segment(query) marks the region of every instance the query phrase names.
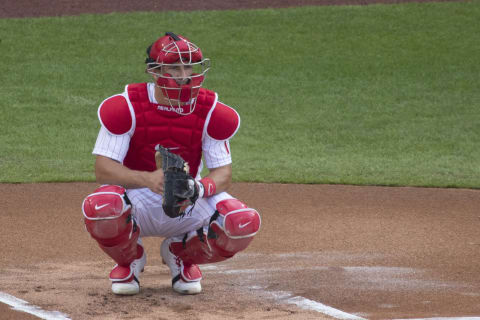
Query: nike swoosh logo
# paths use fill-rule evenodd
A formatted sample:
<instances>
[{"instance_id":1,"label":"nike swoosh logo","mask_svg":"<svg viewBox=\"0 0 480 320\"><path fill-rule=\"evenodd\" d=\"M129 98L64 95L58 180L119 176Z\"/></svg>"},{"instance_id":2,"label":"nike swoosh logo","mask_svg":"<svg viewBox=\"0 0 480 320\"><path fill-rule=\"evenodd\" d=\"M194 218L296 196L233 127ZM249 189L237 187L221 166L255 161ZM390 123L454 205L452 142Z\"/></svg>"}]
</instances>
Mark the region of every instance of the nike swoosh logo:
<instances>
[{"instance_id":1,"label":"nike swoosh logo","mask_svg":"<svg viewBox=\"0 0 480 320\"><path fill-rule=\"evenodd\" d=\"M252 221L250 221L244 224L239 224L239 228L243 228L250 224Z\"/></svg>"},{"instance_id":2,"label":"nike swoosh logo","mask_svg":"<svg viewBox=\"0 0 480 320\"><path fill-rule=\"evenodd\" d=\"M109 203L102 205L99 206L95 205L95 210L99 210L109 205Z\"/></svg>"}]
</instances>

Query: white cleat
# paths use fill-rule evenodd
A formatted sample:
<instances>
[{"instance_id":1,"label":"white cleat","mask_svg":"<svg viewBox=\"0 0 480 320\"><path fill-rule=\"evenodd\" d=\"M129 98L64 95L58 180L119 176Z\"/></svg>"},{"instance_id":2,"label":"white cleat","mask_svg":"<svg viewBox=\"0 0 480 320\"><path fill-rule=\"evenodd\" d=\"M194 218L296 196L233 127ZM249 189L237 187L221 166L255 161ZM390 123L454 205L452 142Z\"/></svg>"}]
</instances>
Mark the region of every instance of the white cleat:
<instances>
[{"instance_id":1,"label":"white cleat","mask_svg":"<svg viewBox=\"0 0 480 320\"><path fill-rule=\"evenodd\" d=\"M134 295L139 293L140 289L139 283L137 279L133 278L134 279L130 281L120 282L112 282L112 292L117 295Z\"/></svg>"},{"instance_id":2,"label":"white cleat","mask_svg":"<svg viewBox=\"0 0 480 320\"><path fill-rule=\"evenodd\" d=\"M172 278L172 287L175 292L186 295L192 295L200 293L202 289L200 281L188 282L186 282L181 279L173 283L173 280Z\"/></svg>"},{"instance_id":3,"label":"white cleat","mask_svg":"<svg viewBox=\"0 0 480 320\"><path fill-rule=\"evenodd\" d=\"M163 261L170 269L172 277L172 287L175 292L182 294L187 294L191 295L200 293L202 289L200 281L202 278L201 272L198 266L194 264L184 264L182 260L170 251L170 247L171 239L165 239L161 245L161 254Z\"/></svg>"},{"instance_id":4,"label":"white cleat","mask_svg":"<svg viewBox=\"0 0 480 320\"><path fill-rule=\"evenodd\" d=\"M143 272L146 261L146 255L144 251L142 246L138 245L138 253L139 257L132 262L129 267L127 267L116 265L113 269L110 274L110 279L112 282L112 293L119 295L134 295L139 293L140 287L138 278L141 272Z\"/></svg>"}]
</instances>

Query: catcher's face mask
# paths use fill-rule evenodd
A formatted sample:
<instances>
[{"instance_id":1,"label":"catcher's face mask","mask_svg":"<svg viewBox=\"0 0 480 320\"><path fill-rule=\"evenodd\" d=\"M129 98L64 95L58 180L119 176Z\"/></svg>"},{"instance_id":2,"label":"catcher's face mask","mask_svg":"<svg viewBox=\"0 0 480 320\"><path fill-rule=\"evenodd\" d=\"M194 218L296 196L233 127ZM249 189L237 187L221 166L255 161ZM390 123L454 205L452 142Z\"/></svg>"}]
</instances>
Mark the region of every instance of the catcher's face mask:
<instances>
[{"instance_id":1,"label":"catcher's face mask","mask_svg":"<svg viewBox=\"0 0 480 320\"><path fill-rule=\"evenodd\" d=\"M147 49L147 72L153 75L155 79L156 86L161 88L163 94L174 111L182 115L187 115L192 113L196 105L198 93L205 79L206 74L210 67L210 60L203 58L201 50L197 46L181 36L168 32L166 35L160 38Z\"/></svg>"}]
</instances>

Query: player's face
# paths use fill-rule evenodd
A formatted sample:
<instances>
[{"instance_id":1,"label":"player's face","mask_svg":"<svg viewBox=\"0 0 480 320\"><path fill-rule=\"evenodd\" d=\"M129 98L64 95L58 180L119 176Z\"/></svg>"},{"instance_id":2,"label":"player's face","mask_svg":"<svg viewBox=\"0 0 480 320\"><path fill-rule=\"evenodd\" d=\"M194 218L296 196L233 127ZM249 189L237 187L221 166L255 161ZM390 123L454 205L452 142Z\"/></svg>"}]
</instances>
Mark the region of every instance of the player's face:
<instances>
[{"instance_id":1,"label":"player's face","mask_svg":"<svg viewBox=\"0 0 480 320\"><path fill-rule=\"evenodd\" d=\"M193 69L192 65L174 64L172 65L166 65L162 66L162 72L163 74L167 73L169 74L174 78L178 85L181 85L188 84L193 73Z\"/></svg>"}]
</instances>

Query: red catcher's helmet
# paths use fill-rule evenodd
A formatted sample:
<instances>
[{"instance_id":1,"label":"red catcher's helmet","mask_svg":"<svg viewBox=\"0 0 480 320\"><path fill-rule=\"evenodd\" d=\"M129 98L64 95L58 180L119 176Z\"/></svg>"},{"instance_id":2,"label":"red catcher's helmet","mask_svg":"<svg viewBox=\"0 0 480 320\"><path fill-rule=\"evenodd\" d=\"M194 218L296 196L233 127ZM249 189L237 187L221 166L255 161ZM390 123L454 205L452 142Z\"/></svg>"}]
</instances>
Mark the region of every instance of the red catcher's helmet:
<instances>
[{"instance_id":1,"label":"red catcher's helmet","mask_svg":"<svg viewBox=\"0 0 480 320\"><path fill-rule=\"evenodd\" d=\"M210 65L210 60L203 58L200 48L181 35L177 35L171 32L167 32L165 36L161 37L147 48L147 57L145 62L147 63L147 72L153 75L156 79L156 86L161 88L163 94L169 102L173 110L178 113L183 115L187 115L193 112L195 107L198 94ZM187 75L179 76L166 72L168 68L180 68Z\"/></svg>"}]
</instances>

